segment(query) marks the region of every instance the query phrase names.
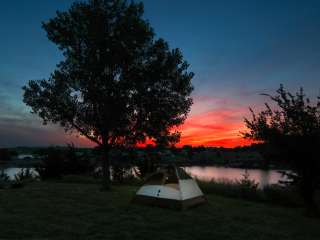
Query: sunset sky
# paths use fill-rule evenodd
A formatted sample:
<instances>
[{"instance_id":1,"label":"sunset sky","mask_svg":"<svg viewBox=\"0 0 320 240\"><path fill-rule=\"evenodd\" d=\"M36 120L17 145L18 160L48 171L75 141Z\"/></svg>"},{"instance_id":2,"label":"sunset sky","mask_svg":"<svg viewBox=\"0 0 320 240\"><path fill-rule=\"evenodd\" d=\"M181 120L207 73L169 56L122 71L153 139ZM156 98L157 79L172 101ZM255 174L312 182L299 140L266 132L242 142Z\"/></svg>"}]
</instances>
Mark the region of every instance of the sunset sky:
<instances>
[{"instance_id":1,"label":"sunset sky","mask_svg":"<svg viewBox=\"0 0 320 240\"><path fill-rule=\"evenodd\" d=\"M238 133L244 130L243 118L249 115L248 106L259 111L267 99L259 94L264 93L274 93L282 82L289 90L294 91L303 86L310 97L315 98L320 91L320 1L268 0L201 0L197 1L179 0L145 0L145 17L149 20L157 35L167 40L172 48L179 47L190 64L190 70L195 73L193 84L195 88L193 94L194 102L188 119L181 128L182 136L180 144L232 147L247 144ZM60 127L51 125L43 126L40 119L30 113L30 109L22 103L22 87L29 80L47 78L62 57L56 46L49 41L41 27L41 21L47 20L55 15L55 10L66 10L73 1L69 0L13 0L0 2L0 147L57 145L73 142L78 146L93 146L84 138L66 134Z\"/></svg>"}]
</instances>

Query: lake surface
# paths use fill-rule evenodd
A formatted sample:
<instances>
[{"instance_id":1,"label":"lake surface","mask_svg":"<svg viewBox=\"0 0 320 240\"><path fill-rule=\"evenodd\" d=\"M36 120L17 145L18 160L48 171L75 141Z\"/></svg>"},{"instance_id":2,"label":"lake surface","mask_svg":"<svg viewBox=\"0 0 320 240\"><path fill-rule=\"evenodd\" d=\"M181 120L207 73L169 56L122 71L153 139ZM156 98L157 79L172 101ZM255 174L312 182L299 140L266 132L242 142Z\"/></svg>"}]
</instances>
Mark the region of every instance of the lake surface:
<instances>
[{"instance_id":1,"label":"lake surface","mask_svg":"<svg viewBox=\"0 0 320 240\"><path fill-rule=\"evenodd\" d=\"M22 168L5 168L4 171L9 177L10 179L14 179L14 176L22 170L20 169L24 169ZM37 174L32 167L31 169L30 167L31 172L36 176L37 176Z\"/></svg>"},{"instance_id":2,"label":"lake surface","mask_svg":"<svg viewBox=\"0 0 320 240\"><path fill-rule=\"evenodd\" d=\"M193 177L203 181L210 181L213 179L219 181L236 181L241 179L245 173L245 169L235 168L218 167L212 166L189 166L183 168ZM278 184L279 180L285 180L282 175L278 170L270 170L252 169L247 170L249 178L253 180L257 183L259 183L259 187L263 188L264 187L271 184ZM9 175L9 177L13 179L15 174L17 174L22 168L8 168L3 170Z\"/></svg>"},{"instance_id":3,"label":"lake surface","mask_svg":"<svg viewBox=\"0 0 320 240\"><path fill-rule=\"evenodd\" d=\"M234 168L219 167L211 166L191 166L183 168L193 177L203 181L210 181L213 179L219 181L236 181L241 179L245 173L246 169ZM278 184L279 180L286 180L278 170L270 170L252 169L248 169L249 178L257 183L259 183L259 187L263 188L268 185L274 184Z\"/></svg>"},{"instance_id":4,"label":"lake surface","mask_svg":"<svg viewBox=\"0 0 320 240\"><path fill-rule=\"evenodd\" d=\"M19 154L17 157L19 160L27 158L32 158L30 159L34 158L34 155L30 154Z\"/></svg>"}]
</instances>

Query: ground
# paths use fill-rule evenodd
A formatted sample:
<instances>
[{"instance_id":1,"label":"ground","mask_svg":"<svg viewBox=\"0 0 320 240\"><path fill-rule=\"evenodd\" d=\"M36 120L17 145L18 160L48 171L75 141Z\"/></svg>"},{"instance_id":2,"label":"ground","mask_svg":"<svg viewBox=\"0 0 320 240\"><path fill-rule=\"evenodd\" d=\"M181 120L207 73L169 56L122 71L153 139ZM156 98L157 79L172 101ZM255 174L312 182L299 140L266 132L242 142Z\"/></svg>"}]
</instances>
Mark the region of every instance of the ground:
<instances>
[{"instance_id":1,"label":"ground","mask_svg":"<svg viewBox=\"0 0 320 240\"><path fill-rule=\"evenodd\" d=\"M181 239L186 240L190 239L257 240L262 239L283 240L288 239L293 240L298 239L305 240L320 239L320 219L305 217L303 209L288 208L223 197L212 194L208 195L208 204L184 211L179 211L142 206L131 204L130 201L137 188L133 186L115 186L111 192L100 192L98 184L80 184L70 183L41 182L30 184L21 189L14 189L0 190L0 239L117 239L121 240L132 239Z\"/></svg>"}]
</instances>

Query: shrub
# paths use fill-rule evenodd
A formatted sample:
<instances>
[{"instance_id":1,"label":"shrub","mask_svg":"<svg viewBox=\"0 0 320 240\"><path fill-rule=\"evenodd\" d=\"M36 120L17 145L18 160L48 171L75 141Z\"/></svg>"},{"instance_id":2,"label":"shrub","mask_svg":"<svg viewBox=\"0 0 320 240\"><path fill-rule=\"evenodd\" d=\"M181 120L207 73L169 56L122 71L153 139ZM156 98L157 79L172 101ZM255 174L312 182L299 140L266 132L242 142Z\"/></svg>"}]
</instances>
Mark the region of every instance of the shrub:
<instances>
[{"instance_id":1,"label":"shrub","mask_svg":"<svg viewBox=\"0 0 320 240\"><path fill-rule=\"evenodd\" d=\"M233 181L224 179L218 181L212 178L212 182L204 183L200 181L200 184L203 188L205 192L209 192L216 193L231 197L235 197L240 198L252 200L261 200L262 197L261 190L258 189L259 184L255 182L256 181L250 179L250 176L247 169L240 180Z\"/></svg>"},{"instance_id":2,"label":"shrub","mask_svg":"<svg viewBox=\"0 0 320 240\"><path fill-rule=\"evenodd\" d=\"M217 180L213 179L209 182L198 181L200 187L203 191L204 193L209 194L214 193L212 194L217 194L222 195L227 197L238 198L256 201L262 201L263 199L263 195L262 190L252 186L257 186L255 185L249 185L240 181L233 181L224 179L220 180Z\"/></svg>"},{"instance_id":3,"label":"shrub","mask_svg":"<svg viewBox=\"0 0 320 240\"><path fill-rule=\"evenodd\" d=\"M135 170L135 174L138 178L143 179L151 173L155 172L161 161L161 157L159 153L160 152L158 152L152 148L147 148L145 153L140 156L139 158L135 159L135 163L136 167L134 170Z\"/></svg>"},{"instance_id":4,"label":"shrub","mask_svg":"<svg viewBox=\"0 0 320 240\"><path fill-rule=\"evenodd\" d=\"M41 179L44 180L51 178L58 178L62 176L63 168L63 160L64 162L62 151L56 148L48 148L46 151L46 155L43 156L41 164L35 166L35 170L38 174Z\"/></svg>"},{"instance_id":5,"label":"shrub","mask_svg":"<svg viewBox=\"0 0 320 240\"><path fill-rule=\"evenodd\" d=\"M88 157L86 153L77 154L76 150L73 145L69 145L66 149L58 148L49 148L42 152L43 156L42 159L42 163L36 166L35 169L38 174L42 180L53 178L59 178L64 175L68 175L85 174L94 170L94 163L90 162Z\"/></svg>"},{"instance_id":6,"label":"shrub","mask_svg":"<svg viewBox=\"0 0 320 240\"><path fill-rule=\"evenodd\" d=\"M247 199L257 199L258 192L258 188L259 184L255 182L256 181L250 179L250 176L247 170L246 169L244 174L243 174L241 179L235 182L239 185L240 195L241 197Z\"/></svg>"},{"instance_id":7,"label":"shrub","mask_svg":"<svg viewBox=\"0 0 320 240\"><path fill-rule=\"evenodd\" d=\"M14 151L6 148L0 148L0 161L7 161L12 160L10 159L18 154Z\"/></svg>"},{"instance_id":8,"label":"shrub","mask_svg":"<svg viewBox=\"0 0 320 240\"><path fill-rule=\"evenodd\" d=\"M14 179L15 180L11 181L11 187L14 188L20 188L24 186L27 183L35 181L37 177L35 175L30 168L22 168L16 175L15 173Z\"/></svg>"},{"instance_id":9,"label":"shrub","mask_svg":"<svg viewBox=\"0 0 320 240\"><path fill-rule=\"evenodd\" d=\"M90 161L90 157L89 155L85 153L77 154L76 148L72 145L68 145L67 149L62 152L64 153L62 153L64 157L63 162L63 174L66 175L70 175L85 174L93 171L95 167L94 163Z\"/></svg>"},{"instance_id":10,"label":"shrub","mask_svg":"<svg viewBox=\"0 0 320 240\"><path fill-rule=\"evenodd\" d=\"M256 191L258 188L259 184L255 182L256 181L250 179L250 175L246 169L245 172L242 176L242 178L238 181L236 181L240 184L239 185L245 189L250 189L248 190Z\"/></svg>"},{"instance_id":11,"label":"shrub","mask_svg":"<svg viewBox=\"0 0 320 240\"><path fill-rule=\"evenodd\" d=\"M287 207L292 207L303 206L303 200L299 194L298 188L292 186L288 186L272 185L267 186L262 189L257 188L256 183L252 183L246 182L245 178L239 181L221 180L218 181L214 179L209 182L198 181L200 187L205 194L215 194L233 198L238 198L247 200L279 205Z\"/></svg>"},{"instance_id":12,"label":"shrub","mask_svg":"<svg viewBox=\"0 0 320 240\"><path fill-rule=\"evenodd\" d=\"M35 175L30 168L23 168L14 176L15 180L20 181L32 181L36 179L36 176Z\"/></svg>"},{"instance_id":13,"label":"shrub","mask_svg":"<svg viewBox=\"0 0 320 240\"><path fill-rule=\"evenodd\" d=\"M134 171L132 166L128 165L123 165L117 164L119 165L114 165L113 164L111 174L112 172L112 181L116 183L127 183L134 182L137 178L135 175Z\"/></svg>"},{"instance_id":14,"label":"shrub","mask_svg":"<svg viewBox=\"0 0 320 240\"><path fill-rule=\"evenodd\" d=\"M1 170L0 173L0 189L3 189L7 187L10 181L9 176L3 171L5 170Z\"/></svg>"}]
</instances>

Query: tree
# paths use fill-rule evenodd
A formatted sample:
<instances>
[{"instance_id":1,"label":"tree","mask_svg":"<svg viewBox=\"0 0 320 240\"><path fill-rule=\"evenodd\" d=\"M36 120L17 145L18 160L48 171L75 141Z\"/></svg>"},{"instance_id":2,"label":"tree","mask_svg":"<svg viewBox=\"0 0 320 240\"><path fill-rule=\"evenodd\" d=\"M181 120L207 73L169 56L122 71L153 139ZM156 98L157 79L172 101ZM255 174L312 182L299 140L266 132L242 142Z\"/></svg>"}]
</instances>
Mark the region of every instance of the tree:
<instances>
[{"instance_id":1,"label":"tree","mask_svg":"<svg viewBox=\"0 0 320 240\"><path fill-rule=\"evenodd\" d=\"M179 140L180 133L172 129L184 122L190 109L192 102L190 95L193 89L191 82L194 73L188 71L188 65L179 49L170 49L167 42L162 39L156 39L154 32L147 21L142 18L144 12L142 3L128 3L123 0L91 0L87 2L75 2L67 12L57 12L56 16L42 25L49 39L56 44L63 53L64 59L58 64L56 69L48 79L32 80L24 87L24 102L32 108L33 112L42 118L44 124L49 122L58 123L68 131L76 131L101 147L104 153L103 168L104 182L108 187L110 178L108 153L113 146L131 146L150 138L157 144L173 144Z\"/></svg>"},{"instance_id":2,"label":"tree","mask_svg":"<svg viewBox=\"0 0 320 240\"><path fill-rule=\"evenodd\" d=\"M181 148L186 152L188 159L188 160L192 160L192 159L194 155L194 150L192 146L193 145L185 145Z\"/></svg>"},{"instance_id":3,"label":"tree","mask_svg":"<svg viewBox=\"0 0 320 240\"><path fill-rule=\"evenodd\" d=\"M252 120L245 119L245 123L249 131L244 133L244 137L264 142L275 148L278 153L290 164L297 178L296 183L300 186L301 194L308 206L314 209L315 205L314 198L315 192L320 180L319 174L320 168L319 156L320 136L320 97L318 97L317 103L313 103L306 97L302 88L295 95L285 90L282 84L277 91L277 95L273 96L266 94L273 101L278 105L274 111L266 102L266 109L256 115L251 108Z\"/></svg>"},{"instance_id":4,"label":"tree","mask_svg":"<svg viewBox=\"0 0 320 240\"><path fill-rule=\"evenodd\" d=\"M0 148L0 161L8 161L12 159L12 157L19 155L16 153L18 152L16 152L13 150L5 148Z\"/></svg>"},{"instance_id":5,"label":"tree","mask_svg":"<svg viewBox=\"0 0 320 240\"><path fill-rule=\"evenodd\" d=\"M65 175L87 174L95 169L95 164L91 161L86 152L80 152L82 153L77 152L73 144L69 144L66 148L56 147L51 147L43 149L39 149L36 154L42 159L41 163L35 165L34 167L39 176L43 180L54 178L59 178Z\"/></svg>"}]
</instances>

